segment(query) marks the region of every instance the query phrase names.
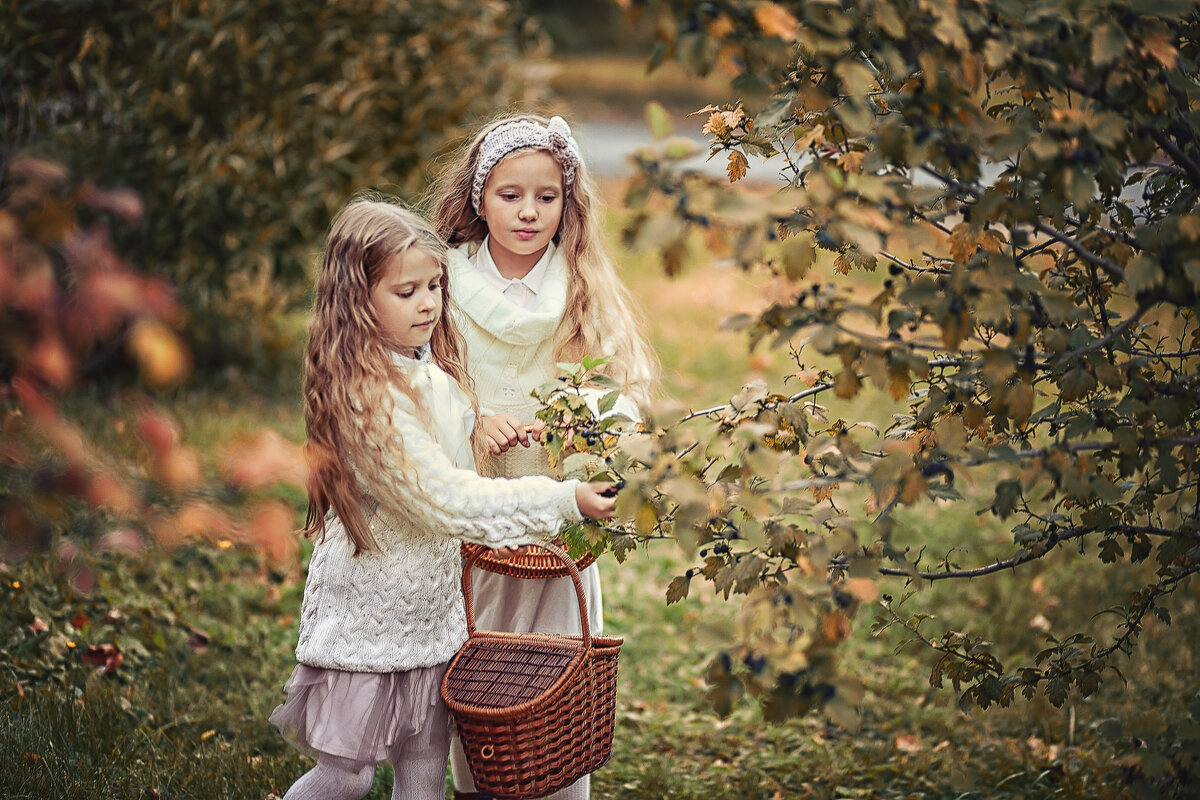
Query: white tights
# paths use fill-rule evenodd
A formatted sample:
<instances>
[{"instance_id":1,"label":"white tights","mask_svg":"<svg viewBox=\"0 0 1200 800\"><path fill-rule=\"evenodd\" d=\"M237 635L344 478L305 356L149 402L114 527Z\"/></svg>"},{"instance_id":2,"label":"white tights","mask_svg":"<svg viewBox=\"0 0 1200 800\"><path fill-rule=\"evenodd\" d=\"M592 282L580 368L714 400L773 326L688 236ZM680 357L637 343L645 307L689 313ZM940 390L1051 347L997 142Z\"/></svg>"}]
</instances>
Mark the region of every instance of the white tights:
<instances>
[{"instance_id":1,"label":"white tights","mask_svg":"<svg viewBox=\"0 0 1200 800\"><path fill-rule=\"evenodd\" d=\"M476 792L477 790L472 779L465 753L460 741L456 736L453 740L450 754L451 766L456 790L460 792ZM588 800L590 796L590 775L585 775L574 783L548 796L545 800Z\"/></svg>"},{"instance_id":2,"label":"white tights","mask_svg":"<svg viewBox=\"0 0 1200 800\"><path fill-rule=\"evenodd\" d=\"M371 789L374 783L375 765L322 754L315 767L295 782L284 796L284 800L361 800ZM393 758L395 777L391 800L442 800L444 793L446 755L425 758Z\"/></svg>"}]
</instances>

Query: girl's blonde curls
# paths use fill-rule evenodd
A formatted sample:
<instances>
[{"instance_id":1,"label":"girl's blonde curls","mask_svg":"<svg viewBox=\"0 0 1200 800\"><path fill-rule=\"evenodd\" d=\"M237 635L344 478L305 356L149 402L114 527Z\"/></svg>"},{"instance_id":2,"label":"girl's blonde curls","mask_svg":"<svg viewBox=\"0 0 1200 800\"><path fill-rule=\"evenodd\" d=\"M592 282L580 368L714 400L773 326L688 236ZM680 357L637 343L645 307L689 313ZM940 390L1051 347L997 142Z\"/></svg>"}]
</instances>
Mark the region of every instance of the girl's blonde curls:
<instances>
[{"instance_id":1,"label":"girl's blonde curls","mask_svg":"<svg viewBox=\"0 0 1200 800\"><path fill-rule=\"evenodd\" d=\"M443 312L430 340L431 359L456 380L475 404L473 391L466 372L460 340L448 310L450 291L444 244L425 221L382 194L357 195L334 218L327 237L316 288L305 359L303 393L309 466L308 508L304 533L311 537L324 534L326 513L332 509L342 522L356 552L378 549L362 511L367 497L362 485L390 473L384 466L397 466L417 501L420 490L410 464L395 449L397 443L389 422L394 409L393 391L407 396L420 412L425 412L412 386L383 337L370 297L390 257L417 248L431 255L442 267ZM418 503L391 512L416 522Z\"/></svg>"}]
</instances>

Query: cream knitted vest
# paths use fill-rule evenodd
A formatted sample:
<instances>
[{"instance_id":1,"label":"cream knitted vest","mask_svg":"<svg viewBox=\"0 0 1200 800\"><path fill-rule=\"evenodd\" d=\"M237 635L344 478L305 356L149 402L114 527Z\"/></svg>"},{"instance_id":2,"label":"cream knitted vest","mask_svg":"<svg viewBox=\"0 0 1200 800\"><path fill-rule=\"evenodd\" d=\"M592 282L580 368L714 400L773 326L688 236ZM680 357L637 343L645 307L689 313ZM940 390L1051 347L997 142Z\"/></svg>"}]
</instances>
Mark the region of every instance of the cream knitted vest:
<instances>
[{"instance_id":1,"label":"cream knitted vest","mask_svg":"<svg viewBox=\"0 0 1200 800\"><path fill-rule=\"evenodd\" d=\"M519 308L503 297L476 269L470 260L480 243L468 243L450 251L449 263L455 319L466 345L467 367L473 379L481 408L485 414L510 413L524 424L532 423L541 404L530 395L531 391L558 376L554 355L554 335L566 309L568 270L561 249L553 253L534 309ZM509 477L551 473L544 448L516 446L492 462L489 472Z\"/></svg>"}]
</instances>

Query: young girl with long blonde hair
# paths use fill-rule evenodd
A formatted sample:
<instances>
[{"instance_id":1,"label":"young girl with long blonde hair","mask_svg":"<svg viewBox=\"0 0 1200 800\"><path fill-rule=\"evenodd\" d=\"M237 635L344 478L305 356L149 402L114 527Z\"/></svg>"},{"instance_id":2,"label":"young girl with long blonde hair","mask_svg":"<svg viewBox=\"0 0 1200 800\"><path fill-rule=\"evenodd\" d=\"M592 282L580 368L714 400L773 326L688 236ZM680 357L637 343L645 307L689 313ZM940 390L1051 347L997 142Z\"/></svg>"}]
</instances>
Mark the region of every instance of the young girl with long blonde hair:
<instances>
[{"instance_id":1,"label":"young girl with long blonde hair","mask_svg":"<svg viewBox=\"0 0 1200 800\"><path fill-rule=\"evenodd\" d=\"M288 697L270 719L294 746L317 759L316 766L293 784L285 800L356 800L371 791L376 764L390 760L395 769L394 800L442 799L450 734L448 712L439 694L440 677L467 635L460 583L460 538L494 547L517 546L553 536L564 520L611 515L613 501L601 495L607 486L534 477L511 480L482 478L477 473L473 426L477 412L453 319L444 312L450 289L445 247L426 222L407 210L379 199L359 199L347 205L331 223L318 282L305 362L304 401L311 475L306 533L315 540L304 590L296 666L285 687Z\"/></svg>"},{"instance_id":2,"label":"young girl with long blonde hair","mask_svg":"<svg viewBox=\"0 0 1200 800\"><path fill-rule=\"evenodd\" d=\"M612 359L602 368L624 388L618 410L635 418L651 399L657 380L657 363L642 333L644 326L603 247L597 212L597 196L568 125L562 118L525 115L501 119L484 127L450 166L436 189L434 225L449 247L449 268L456 287L455 317L466 343L466 362L483 410L481 425L490 455L487 472L508 477L550 473L547 453L535 441L541 425L534 417L540 406L530 392L558 375L557 363L604 356ZM485 572L473 578L479 627L520 632L541 631L580 635L580 626L571 579L522 580ZM598 572L594 564L582 572L592 632L602 630L602 602ZM478 798L460 747L451 752L457 798ZM554 795L554 800L578 800L589 796L589 782L586 778Z\"/></svg>"}]
</instances>

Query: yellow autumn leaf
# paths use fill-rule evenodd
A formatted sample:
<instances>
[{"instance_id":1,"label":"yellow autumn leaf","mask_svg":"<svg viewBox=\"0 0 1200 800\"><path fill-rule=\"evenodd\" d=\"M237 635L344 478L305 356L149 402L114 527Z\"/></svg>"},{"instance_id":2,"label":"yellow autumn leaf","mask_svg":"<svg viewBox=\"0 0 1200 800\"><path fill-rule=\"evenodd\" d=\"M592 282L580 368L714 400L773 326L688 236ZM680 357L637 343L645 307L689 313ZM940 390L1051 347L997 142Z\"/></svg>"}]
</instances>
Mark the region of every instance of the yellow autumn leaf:
<instances>
[{"instance_id":1,"label":"yellow autumn leaf","mask_svg":"<svg viewBox=\"0 0 1200 800\"><path fill-rule=\"evenodd\" d=\"M1007 397L1008 415L1019 428L1023 428L1031 415L1034 399L1034 391L1031 383L1022 380L1009 387Z\"/></svg>"},{"instance_id":2,"label":"yellow autumn leaf","mask_svg":"<svg viewBox=\"0 0 1200 800\"><path fill-rule=\"evenodd\" d=\"M739 151L734 150L730 152L728 160L727 171L730 183L735 182L745 176L748 170L748 162L745 156Z\"/></svg>"},{"instance_id":3,"label":"yellow autumn leaf","mask_svg":"<svg viewBox=\"0 0 1200 800\"><path fill-rule=\"evenodd\" d=\"M190 358L183 344L175 334L159 322L143 319L135 323L128 340L128 345L139 366L143 378L153 386L163 387L175 384L184 378L190 369Z\"/></svg>"},{"instance_id":4,"label":"yellow autumn leaf","mask_svg":"<svg viewBox=\"0 0 1200 800\"><path fill-rule=\"evenodd\" d=\"M645 114L647 125L655 139L664 139L674 131L674 124L669 113L663 105L656 101L646 103Z\"/></svg>"}]
</instances>

